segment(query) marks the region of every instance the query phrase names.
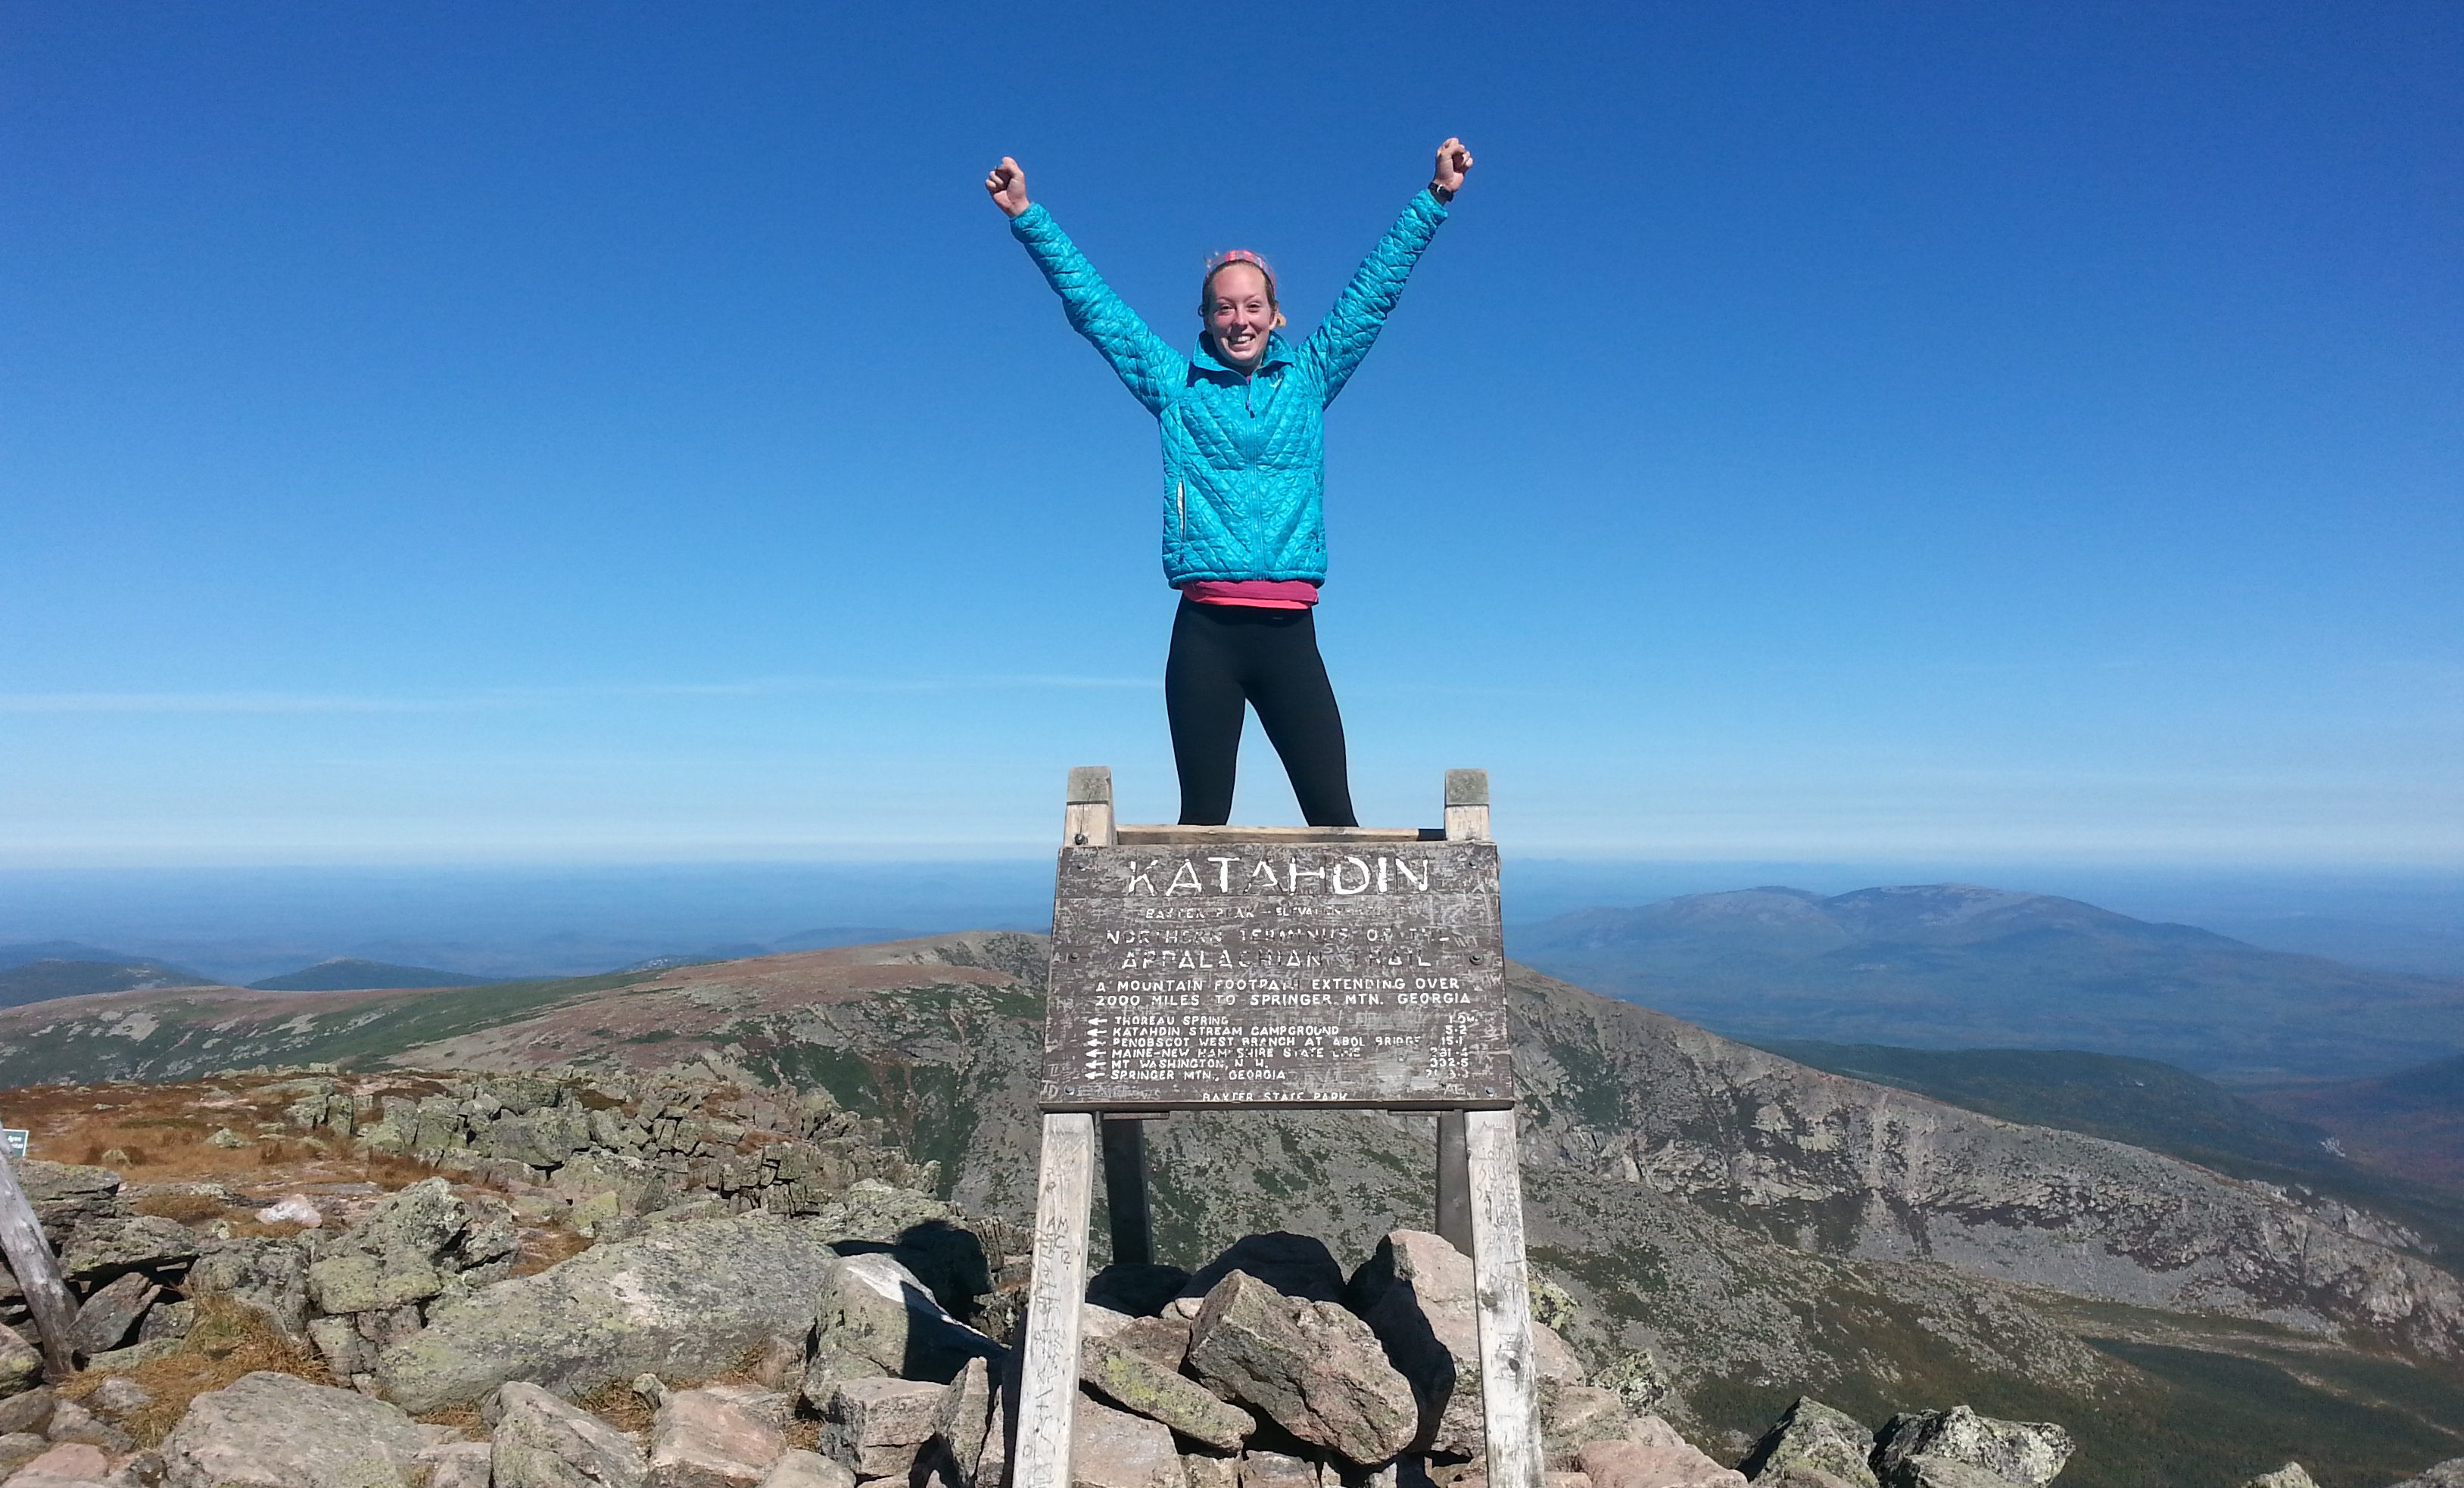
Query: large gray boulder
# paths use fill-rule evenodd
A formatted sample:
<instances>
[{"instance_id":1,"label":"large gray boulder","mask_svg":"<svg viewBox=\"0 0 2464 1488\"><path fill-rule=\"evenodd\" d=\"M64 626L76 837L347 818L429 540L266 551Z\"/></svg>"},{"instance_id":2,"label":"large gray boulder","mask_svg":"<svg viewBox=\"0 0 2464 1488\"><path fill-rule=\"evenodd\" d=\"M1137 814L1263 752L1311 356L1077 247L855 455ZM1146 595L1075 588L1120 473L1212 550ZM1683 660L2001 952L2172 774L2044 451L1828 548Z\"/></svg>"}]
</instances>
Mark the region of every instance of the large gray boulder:
<instances>
[{"instance_id":1,"label":"large gray boulder","mask_svg":"<svg viewBox=\"0 0 2464 1488\"><path fill-rule=\"evenodd\" d=\"M78 1307L69 1330L70 1345L76 1353L90 1357L119 1347L128 1337L162 1290L143 1273L131 1271L95 1290Z\"/></svg>"},{"instance_id":2,"label":"large gray boulder","mask_svg":"<svg viewBox=\"0 0 2464 1488\"><path fill-rule=\"evenodd\" d=\"M1892 1417L1880 1432L1873 1465L1885 1484L1893 1484L1903 1463L1921 1455L1967 1464L2026 1488L2040 1488L2058 1474L2076 1448L2067 1431L2057 1424L2012 1422L1984 1417L1963 1404L1946 1411L1903 1412Z\"/></svg>"},{"instance_id":3,"label":"large gray boulder","mask_svg":"<svg viewBox=\"0 0 2464 1488\"><path fill-rule=\"evenodd\" d=\"M934 1433L949 1386L875 1376L838 1382L820 1405L823 1419L817 1449L864 1478L906 1476L914 1463L922 1446Z\"/></svg>"},{"instance_id":4,"label":"large gray boulder","mask_svg":"<svg viewBox=\"0 0 2464 1488\"><path fill-rule=\"evenodd\" d=\"M14 1163L13 1171L41 1226L55 1238L90 1220L126 1214L126 1204L120 1196L121 1175L107 1168L28 1159Z\"/></svg>"},{"instance_id":5,"label":"large gray boulder","mask_svg":"<svg viewBox=\"0 0 2464 1488\"><path fill-rule=\"evenodd\" d=\"M1950 1456L1932 1454L1918 1454L1896 1460L1883 1473L1884 1488L2013 1488L2013 1481L1988 1470Z\"/></svg>"},{"instance_id":6,"label":"large gray boulder","mask_svg":"<svg viewBox=\"0 0 2464 1488\"><path fill-rule=\"evenodd\" d=\"M1290 1298L1244 1272L1234 1271L1208 1293L1194 1324L1188 1366L1202 1382L1269 1418L1292 1434L1367 1467L1384 1462L1409 1447L1419 1430L1419 1410L1409 1381L1394 1368L1369 1325L1338 1304Z\"/></svg>"},{"instance_id":7,"label":"large gray boulder","mask_svg":"<svg viewBox=\"0 0 2464 1488\"><path fill-rule=\"evenodd\" d=\"M1807 1395L1793 1402L1741 1463L1739 1469L1758 1483L1794 1466L1812 1468L1859 1488L1880 1488L1870 1463L1875 1436L1861 1422Z\"/></svg>"},{"instance_id":8,"label":"large gray boulder","mask_svg":"<svg viewBox=\"0 0 2464 1488\"><path fill-rule=\"evenodd\" d=\"M603 1244L538 1275L495 1282L465 1298L449 1298L433 1305L424 1331L382 1350L373 1372L385 1397L422 1412L474 1401L507 1380L528 1380L581 1393L644 1371L711 1378L781 1336L801 1337L812 1322L814 1295L826 1270L840 1258L830 1245L847 1235L847 1216L791 1218L758 1212L739 1216L660 1225L631 1238ZM940 1209L920 1194L912 1209Z\"/></svg>"},{"instance_id":9,"label":"large gray boulder","mask_svg":"<svg viewBox=\"0 0 2464 1488\"><path fill-rule=\"evenodd\" d=\"M199 1395L160 1448L165 1466L164 1488L409 1488L426 1476L416 1460L420 1453L450 1432L418 1424L394 1406L347 1390L316 1385L288 1374L259 1370L222 1390Z\"/></svg>"},{"instance_id":10,"label":"large gray boulder","mask_svg":"<svg viewBox=\"0 0 2464 1488\"><path fill-rule=\"evenodd\" d=\"M491 1443L494 1488L648 1488L648 1465L640 1450L610 1426L534 1385L518 1382L504 1385L498 1396L500 1411Z\"/></svg>"},{"instance_id":11,"label":"large gray boulder","mask_svg":"<svg viewBox=\"0 0 2464 1488\"><path fill-rule=\"evenodd\" d=\"M2278 1469L2248 1479L2240 1488L2319 1488L2314 1479L2299 1461L2290 1461Z\"/></svg>"},{"instance_id":12,"label":"large gray boulder","mask_svg":"<svg viewBox=\"0 0 2464 1488\"><path fill-rule=\"evenodd\" d=\"M819 1406L838 1382L885 1374L935 1383L952 1381L971 1359L1000 1360L1006 1352L998 1343L960 1323L944 1310L925 1284L901 1260L885 1251L833 1258L807 1291L814 1347L806 1367L803 1389L806 1399Z\"/></svg>"},{"instance_id":13,"label":"large gray boulder","mask_svg":"<svg viewBox=\"0 0 2464 1488\"><path fill-rule=\"evenodd\" d=\"M57 1258L62 1274L77 1283L98 1282L132 1270L184 1267L198 1257L204 1245L197 1233L173 1220L150 1215L97 1217L78 1224Z\"/></svg>"},{"instance_id":14,"label":"large gray boulder","mask_svg":"<svg viewBox=\"0 0 2464 1488\"><path fill-rule=\"evenodd\" d=\"M1478 1341L1478 1310L1473 1262L1443 1237L1427 1232L1397 1231L1388 1235L1347 1284L1345 1300L1369 1324L1392 1360L1411 1383L1420 1411L1415 1448L1478 1457L1485 1451L1484 1396ZM1535 1372L1544 1385L1582 1383L1580 1364L1556 1331L1534 1320L1532 1328Z\"/></svg>"},{"instance_id":15,"label":"large gray boulder","mask_svg":"<svg viewBox=\"0 0 2464 1488\"><path fill-rule=\"evenodd\" d=\"M2427 1469L2421 1474L2394 1486L2394 1488L2464 1488L2464 1456L2444 1460Z\"/></svg>"},{"instance_id":16,"label":"large gray boulder","mask_svg":"<svg viewBox=\"0 0 2464 1488\"><path fill-rule=\"evenodd\" d=\"M1002 1443L987 1441L991 1433L1000 1429L1000 1399L986 1360L973 1359L946 1389L935 1413L931 1439L938 1451L934 1466L954 1488L978 1488L979 1484L998 1480ZM984 1471L988 1455L992 1459L992 1472Z\"/></svg>"}]
</instances>

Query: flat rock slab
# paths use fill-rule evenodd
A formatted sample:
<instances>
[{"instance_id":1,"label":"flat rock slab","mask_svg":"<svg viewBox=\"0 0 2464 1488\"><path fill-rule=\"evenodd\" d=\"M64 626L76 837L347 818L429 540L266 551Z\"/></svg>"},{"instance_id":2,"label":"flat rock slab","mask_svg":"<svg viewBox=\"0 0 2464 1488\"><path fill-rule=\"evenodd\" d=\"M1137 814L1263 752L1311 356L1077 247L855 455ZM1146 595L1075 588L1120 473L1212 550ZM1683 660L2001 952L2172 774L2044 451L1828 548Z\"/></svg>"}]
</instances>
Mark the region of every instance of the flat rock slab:
<instances>
[{"instance_id":1,"label":"flat rock slab","mask_svg":"<svg viewBox=\"0 0 2464 1488\"><path fill-rule=\"evenodd\" d=\"M1185 1488L1185 1478L1170 1430L1156 1422L1111 1409L1096 1401L1081 1398L1073 1411L1071 1471L1073 1488Z\"/></svg>"},{"instance_id":2,"label":"flat rock slab","mask_svg":"<svg viewBox=\"0 0 2464 1488\"><path fill-rule=\"evenodd\" d=\"M1746 1488L1747 1478L1739 1472L1721 1465L1681 1438L1648 1441L1617 1441L1587 1444L1579 1453L1581 1468L1595 1488Z\"/></svg>"},{"instance_id":3,"label":"flat rock slab","mask_svg":"<svg viewBox=\"0 0 2464 1488\"><path fill-rule=\"evenodd\" d=\"M486 1442L457 1442L430 1448L421 1454L417 1460L430 1474L425 1488L493 1488L493 1446Z\"/></svg>"},{"instance_id":4,"label":"flat rock slab","mask_svg":"<svg viewBox=\"0 0 2464 1488\"><path fill-rule=\"evenodd\" d=\"M652 1425L649 1480L652 1488L757 1488L785 1449L784 1433L773 1403L783 1404L783 1398L760 1392L720 1388L671 1391L659 1406Z\"/></svg>"},{"instance_id":5,"label":"flat rock slab","mask_svg":"<svg viewBox=\"0 0 2464 1488\"><path fill-rule=\"evenodd\" d=\"M1956 1458L1929 1454L1917 1454L1898 1459L1883 1471L1882 1480L1886 1488L2013 1488L2013 1481L1990 1471Z\"/></svg>"},{"instance_id":6,"label":"flat rock slab","mask_svg":"<svg viewBox=\"0 0 2464 1488\"><path fill-rule=\"evenodd\" d=\"M440 1434L390 1405L352 1391L316 1385L288 1374L261 1371L248 1374L225 1389L199 1395L162 1445L165 1488L406 1488L418 1480L417 1457Z\"/></svg>"},{"instance_id":7,"label":"flat rock slab","mask_svg":"<svg viewBox=\"0 0 2464 1488\"><path fill-rule=\"evenodd\" d=\"M1207 1295L1193 1330L1188 1365L1201 1381L1266 1416L1295 1436L1365 1466L1385 1462L1409 1446L1419 1429L1419 1409L1409 1381L1389 1363L1385 1350L1365 1323L1338 1304L1291 1298L1244 1272L1233 1271Z\"/></svg>"},{"instance_id":8,"label":"flat rock slab","mask_svg":"<svg viewBox=\"0 0 2464 1488\"><path fill-rule=\"evenodd\" d=\"M715 1376L781 1334L801 1335L812 1321L813 1297L827 1268L840 1259L830 1243L869 1227L895 1231L939 1214L943 1207L920 1195L900 1194L857 1214L844 1211L803 1219L761 1214L658 1226L634 1238L605 1243L536 1276L503 1280L433 1306L426 1329L380 1353L374 1372L384 1396L420 1413L477 1400L498 1385L518 1378L582 1393L647 1370Z\"/></svg>"},{"instance_id":9,"label":"flat rock slab","mask_svg":"<svg viewBox=\"0 0 2464 1488\"><path fill-rule=\"evenodd\" d=\"M136 1328L138 1323L162 1289L142 1273L130 1272L95 1290L79 1306L68 1333L72 1347L78 1355L92 1356L119 1347Z\"/></svg>"},{"instance_id":10,"label":"flat rock slab","mask_svg":"<svg viewBox=\"0 0 2464 1488\"><path fill-rule=\"evenodd\" d=\"M493 1488L648 1488L648 1465L640 1450L611 1427L535 1385L517 1382L504 1386L499 1393L500 1411L492 1441Z\"/></svg>"}]
</instances>

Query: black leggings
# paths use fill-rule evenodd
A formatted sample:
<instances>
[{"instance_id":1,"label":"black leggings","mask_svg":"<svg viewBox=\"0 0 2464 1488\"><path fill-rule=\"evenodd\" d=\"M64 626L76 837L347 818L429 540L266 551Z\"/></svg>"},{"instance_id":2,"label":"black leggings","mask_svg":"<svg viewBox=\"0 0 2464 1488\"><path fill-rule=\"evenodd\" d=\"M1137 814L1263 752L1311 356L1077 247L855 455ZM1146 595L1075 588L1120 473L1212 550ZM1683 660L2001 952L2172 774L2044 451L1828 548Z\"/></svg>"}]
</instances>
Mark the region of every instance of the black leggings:
<instances>
[{"instance_id":1,"label":"black leggings","mask_svg":"<svg viewBox=\"0 0 2464 1488\"><path fill-rule=\"evenodd\" d=\"M1303 814L1309 825L1357 825L1349 791L1345 742L1339 711L1316 644L1312 612L1198 603L1183 598L1176 615L1165 679L1166 701L1181 790L1181 824L1227 823L1232 806L1244 702L1252 706L1286 767Z\"/></svg>"}]
</instances>

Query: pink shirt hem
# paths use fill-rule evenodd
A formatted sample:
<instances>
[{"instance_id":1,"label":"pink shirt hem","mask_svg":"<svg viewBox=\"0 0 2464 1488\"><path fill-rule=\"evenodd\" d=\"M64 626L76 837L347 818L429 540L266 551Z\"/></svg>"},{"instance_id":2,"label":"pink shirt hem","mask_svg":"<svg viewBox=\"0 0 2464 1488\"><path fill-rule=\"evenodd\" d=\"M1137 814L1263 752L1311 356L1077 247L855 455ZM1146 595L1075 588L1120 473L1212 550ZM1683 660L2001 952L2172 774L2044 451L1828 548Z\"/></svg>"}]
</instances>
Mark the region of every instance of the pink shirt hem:
<instances>
[{"instance_id":1,"label":"pink shirt hem","mask_svg":"<svg viewBox=\"0 0 2464 1488\"><path fill-rule=\"evenodd\" d=\"M1198 603L1288 610L1309 609L1319 602L1319 587L1307 580L1192 580L1179 588L1184 597Z\"/></svg>"}]
</instances>

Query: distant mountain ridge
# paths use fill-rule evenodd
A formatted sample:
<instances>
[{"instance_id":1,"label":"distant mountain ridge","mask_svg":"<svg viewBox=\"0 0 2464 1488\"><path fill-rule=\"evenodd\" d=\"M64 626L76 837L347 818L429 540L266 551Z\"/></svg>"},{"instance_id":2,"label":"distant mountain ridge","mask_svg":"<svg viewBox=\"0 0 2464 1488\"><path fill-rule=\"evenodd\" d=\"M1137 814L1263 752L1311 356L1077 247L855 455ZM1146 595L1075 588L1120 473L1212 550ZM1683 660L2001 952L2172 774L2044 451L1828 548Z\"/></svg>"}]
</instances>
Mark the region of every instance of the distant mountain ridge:
<instances>
[{"instance_id":1,"label":"distant mountain ridge","mask_svg":"<svg viewBox=\"0 0 2464 1488\"><path fill-rule=\"evenodd\" d=\"M495 979L428 967L408 966L357 958L337 957L287 974L249 984L253 991L336 991L478 986Z\"/></svg>"},{"instance_id":2,"label":"distant mountain ridge","mask_svg":"<svg viewBox=\"0 0 2464 1488\"><path fill-rule=\"evenodd\" d=\"M1958 884L1869 888L1830 897L1784 886L1683 897L1633 908L1586 909L1511 930L1509 951L1551 974L1663 1010L1749 1041L1781 1039L1904 1046L2066 1048L2152 1058L2210 1076L2250 1079L2287 1073L2351 1076L2389 1071L2433 1053L2464 1053L2464 981L2356 969L2313 957L2262 950L2194 927L2145 922L2074 900Z\"/></svg>"},{"instance_id":3,"label":"distant mountain ridge","mask_svg":"<svg viewBox=\"0 0 2464 1488\"><path fill-rule=\"evenodd\" d=\"M73 941L55 940L0 945L0 1008L63 997L153 988L213 985L216 979L171 963Z\"/></svg>"}]
</instances>

